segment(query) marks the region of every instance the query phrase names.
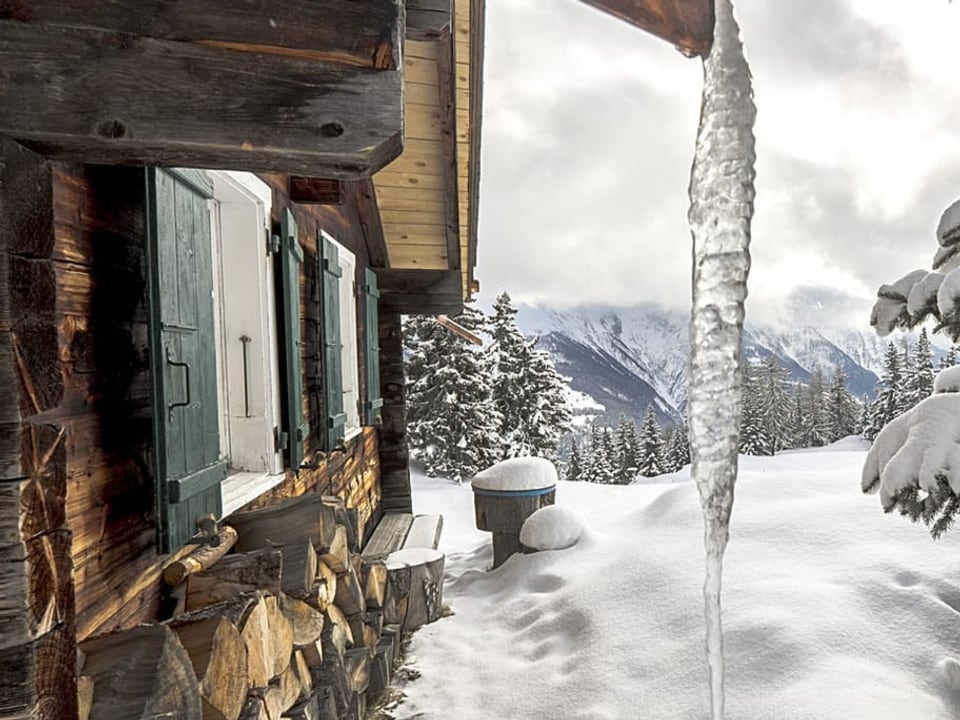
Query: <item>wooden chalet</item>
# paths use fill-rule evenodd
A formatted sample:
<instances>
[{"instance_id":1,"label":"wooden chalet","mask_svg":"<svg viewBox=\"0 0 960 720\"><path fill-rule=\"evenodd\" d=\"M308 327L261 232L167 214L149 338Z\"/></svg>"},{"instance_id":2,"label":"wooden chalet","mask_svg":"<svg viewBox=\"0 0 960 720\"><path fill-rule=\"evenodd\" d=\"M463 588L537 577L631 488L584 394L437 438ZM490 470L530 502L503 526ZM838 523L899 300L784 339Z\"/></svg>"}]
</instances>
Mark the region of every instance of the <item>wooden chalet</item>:
<instances>
[{"instance_id":1,"label":"wooden chalet","mask_svg":"<svg viewBox=\"0 0 960 720\"><path fill-rule=\"evenodd\" d=\"M217 533L208 523L300 496L322 496L351 518L357 552L385 511L410 511L400 327L400 313L456 313L475 284L484 0L293 0L278 2L16 0L0 4L0 717L67 720L78 716L78 644L108 632L163 620L183 610L183 597L160 580L163 570Z\"/></svg>"}]
</instances>

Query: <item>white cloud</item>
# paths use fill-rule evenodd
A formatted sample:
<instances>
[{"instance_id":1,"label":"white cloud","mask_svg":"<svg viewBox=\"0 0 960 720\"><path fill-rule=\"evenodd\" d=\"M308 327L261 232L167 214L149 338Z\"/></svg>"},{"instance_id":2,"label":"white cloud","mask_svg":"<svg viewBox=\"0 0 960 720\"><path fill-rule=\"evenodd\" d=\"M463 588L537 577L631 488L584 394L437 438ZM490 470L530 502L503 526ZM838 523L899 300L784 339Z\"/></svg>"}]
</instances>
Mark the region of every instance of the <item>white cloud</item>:
<instances>
[{"instance_id":1,"label":"white cloud","mask_svg":"<svg viewBox=\"0 0 960 720\"><path fill-rule=\"evenodd\" d=\"M574 0L488 0L487 58L478 275L486 295L506 288L516 299L565 305L579 302L630 303L651 300L679 308L688 303L690 242L686 219L686 194L699 111L701 72L699 61L685 59L666 43ZM960 35L960 6L937 0L815 0L805 3L740 0L738 10L754 75L758 110L758 179L750 307L776 308L797 285L824 283L858 297L871 295L878 285L913 267L927 266L935 248L932 231L941 210L960 195L960 93L953 89L960 74L954 39Z\"/></svg>"}]
</instances>

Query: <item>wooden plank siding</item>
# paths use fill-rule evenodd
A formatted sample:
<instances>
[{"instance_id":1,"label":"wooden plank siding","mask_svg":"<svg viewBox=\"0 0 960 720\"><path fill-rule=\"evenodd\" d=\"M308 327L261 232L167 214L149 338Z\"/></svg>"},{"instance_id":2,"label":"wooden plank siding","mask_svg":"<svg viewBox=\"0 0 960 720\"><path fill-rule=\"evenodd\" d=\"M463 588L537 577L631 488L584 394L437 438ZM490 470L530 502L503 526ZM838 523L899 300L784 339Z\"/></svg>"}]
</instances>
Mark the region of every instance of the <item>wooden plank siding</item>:
<instances>
[{"instance_id":1,"label":"wooden plank siding","mask_svg":"<svg viewBox=\"0 0 960 720\"><path fill-rule=\"evenodd\" d=\"M173 557L158 554L151 457L151 389L149 367L144 238L144 186L142 169L55 163L52 177L53 241L51 252L52 277L56 286L57 357L64 393L44 416L64 429L65 522L72 531L77 636L81 638L168 615L174 608L160 581L161 570ZM287 475L282 483L252 503L257 506L308 492L340 495L366 525L376 519L381 501L378 431L369 427L346 443L346 452L334 454L329 461L312 462L320 445L319 430L324 426L319 341L317 231L323 229L356 254L358 274L368 263L369 204L361 204L362 194L350 182L342 205L292 205L287 201L288 177L279 173L261 176L272 189L274 222L288 205L297 220L306 258L301 276L303 351L304 409L312 427L305 448L309 469ZM358 305L358 357L363 359L363 311ZM366 380L361 366L359 394L363 398Z\"/></svg>"}]
</instances>

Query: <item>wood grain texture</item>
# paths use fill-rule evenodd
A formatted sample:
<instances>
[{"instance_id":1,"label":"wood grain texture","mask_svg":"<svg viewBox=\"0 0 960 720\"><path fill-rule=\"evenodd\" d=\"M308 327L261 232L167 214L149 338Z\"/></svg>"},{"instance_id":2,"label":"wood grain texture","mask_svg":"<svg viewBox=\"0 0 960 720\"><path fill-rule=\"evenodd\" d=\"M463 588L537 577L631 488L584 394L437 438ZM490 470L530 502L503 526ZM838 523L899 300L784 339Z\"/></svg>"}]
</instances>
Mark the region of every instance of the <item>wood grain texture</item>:
<instances>
[{"instance_id":1,"label":"wood grain texture","mask_svg":"<svg viewBox=\"0 0 960 720\"><path fill-rule=\"evenodd\" d=\"M84 672L95 682L95 693L90 715L90 720L114 720L118 718L175 717L184 720L201 720L201 700L197 682L189 655L170 628L159 625L146 625L84 642L81 647L86 657Z\"/></svg>"},{"instance_id":2,"label":"wood grain texture","mask_svg":"<svg viewBox=\"0 0 960 720\"><path fill-rule=\"evenodd\" d=\"M587 4L611 14L659 37L673 44L689 55L707 56L712 46L714 22L714 6L712 0L581 0Z\"/></svg>"},{"instance_id":3,"label":"wood grain texture","mask_svg":"<svg viewBox=\"0 0 960 720\"><path fill-rule=\"evenodd\" d=\"M398 38L401 6L398 0L375 0L360 4L346 0L312 0L308 2L286 2L270 6L268 15L260 4L247 2L224 4L215 0L178 0L174 2L159 0L116 0L107 4L93 4L55 0L33 0L27 5L17 3L0 5L0 18L65 27L80 27L175 41L216 41L265 46L276 49L300 50L323 55L344 63L389 68L399 53Z\"/></svg>"},{"instance_id":4,"label":"wood grain texture","mask_svg":"<svg viewBox=\"0 0 960 720\"><path fill-rule=\"evenodd\" d=\"M402 150L402 72L336 64L285 54L247 52L243 49L188 42L179 42L98 30L47 26L0 20L0 68L17 68L17 72L0 70L0 132L43 149L48 154L71 156L90 162L275 170L333 177L363 177L381 169Z\"/></svg>"}]
</instances>

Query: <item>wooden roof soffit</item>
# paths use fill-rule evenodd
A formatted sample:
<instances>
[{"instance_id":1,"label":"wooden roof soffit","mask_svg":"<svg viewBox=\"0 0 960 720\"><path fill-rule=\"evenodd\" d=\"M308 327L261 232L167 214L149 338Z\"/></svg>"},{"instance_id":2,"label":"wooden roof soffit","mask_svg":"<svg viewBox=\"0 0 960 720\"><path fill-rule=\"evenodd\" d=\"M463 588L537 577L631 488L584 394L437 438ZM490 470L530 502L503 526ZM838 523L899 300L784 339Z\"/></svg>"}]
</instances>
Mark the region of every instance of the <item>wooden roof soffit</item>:
<instances>
[{"instance_id":1,"label":"wooden roof soffit","mask_svg":"<svg viewBox=\"0 0 960 720\"><path fill-rule=\"evenodd\" d=\"M715 17L713 0L581 0L587 4L616 16L673 44L687 56L706 56L712 47Z\"/></svg>"},{"instance_id":2,"label":"wooden roof soffit","mask_svg":"<svg viewBox=\"0 0 960 720\"><path fill-rule=\"evenodd\" d=\"M271 4L209 0L172 0L162 3L125 0L97 3L74 0L33 0L27 3L0 3L0 67L16 68L16 72L0 73L0 132L46 153L92 163L180 165L258 171L274 171L331 178L370 176L400 154L403 143L403 71L400 65L404 35L404 0L290 0Z\"/></svg>"}]
</instances>

